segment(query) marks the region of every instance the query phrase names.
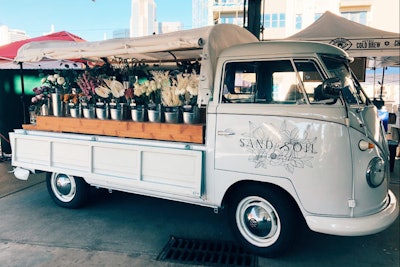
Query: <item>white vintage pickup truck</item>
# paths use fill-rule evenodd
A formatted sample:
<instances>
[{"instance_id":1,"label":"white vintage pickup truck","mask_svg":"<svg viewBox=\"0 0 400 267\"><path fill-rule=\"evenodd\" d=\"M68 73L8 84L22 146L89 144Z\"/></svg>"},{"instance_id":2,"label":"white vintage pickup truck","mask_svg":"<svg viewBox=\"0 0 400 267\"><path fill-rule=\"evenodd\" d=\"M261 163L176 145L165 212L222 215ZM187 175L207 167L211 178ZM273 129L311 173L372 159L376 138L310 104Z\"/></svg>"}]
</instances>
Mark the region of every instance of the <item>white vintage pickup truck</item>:
<instances>
[{"instance_id":1,"label":"white vintage pickup truck","mask_svg":"<svg viewBox=\"0 0 400 267\"><path fill-rule=\"evenodd\" d=\"M97 119L47 117L52 120L68 120L53 128L45 124L27 125L10 133L12 152L12 162L17 179L28 179L29 173L46 172L48 193L59 206L70 208L80 207L86 199L88 186L104 188L178 201L209 207L216 211L225 207L236 240L248 250L263 256L275 256L289 247L295 237L299 219L304 220L311 230L322 233L346 236L368 235L382 231L394 222L399 212L397 200L389 188L389 155L386 140L375 108L369 100L347 64L352 60L343 50L330 45L310 42L276 41L260 42L243 28L231 25L217 25L198 29L132 39L115 39L106 41L85 43L47 42L32 43L20 48L16 61L23 62L46 60L74 59L97 60L105 57L111 62L116 58L129 58L158 68L178 66L180 62L195 62L200 64L198 104L204 115L197 125L120 121L125 129L120 131L106 131L103 124L93 124ZM200 138L173 139L195 126L200 127ZM76 121L80 123L75 131L67 128ZM106 127L121 127L117 124Z\"/></svg>"}]
</instances>

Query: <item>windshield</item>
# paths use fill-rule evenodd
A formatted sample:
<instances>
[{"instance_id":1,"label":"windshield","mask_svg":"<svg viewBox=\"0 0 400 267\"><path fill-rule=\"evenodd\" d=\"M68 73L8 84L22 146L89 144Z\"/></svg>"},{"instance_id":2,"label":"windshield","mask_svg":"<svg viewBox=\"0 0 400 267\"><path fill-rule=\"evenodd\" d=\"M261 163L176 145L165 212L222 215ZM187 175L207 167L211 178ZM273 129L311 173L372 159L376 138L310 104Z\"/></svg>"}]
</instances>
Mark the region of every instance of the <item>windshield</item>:
<instances>
[{"instance_id":1,"label":"windshield","mask_svg":"<svg viewBox=\"0 0 400 267\"><path fill-rule=\"evenodd\" d=\"M349 104L367 104L368 100L361 88L360 85L352 73L347 62L344 58L339 58L325 55L321 57L329 73L329 77L335 77L339 78L342 83L342 91L344 100Z\"/></svg>"}]
</instances>

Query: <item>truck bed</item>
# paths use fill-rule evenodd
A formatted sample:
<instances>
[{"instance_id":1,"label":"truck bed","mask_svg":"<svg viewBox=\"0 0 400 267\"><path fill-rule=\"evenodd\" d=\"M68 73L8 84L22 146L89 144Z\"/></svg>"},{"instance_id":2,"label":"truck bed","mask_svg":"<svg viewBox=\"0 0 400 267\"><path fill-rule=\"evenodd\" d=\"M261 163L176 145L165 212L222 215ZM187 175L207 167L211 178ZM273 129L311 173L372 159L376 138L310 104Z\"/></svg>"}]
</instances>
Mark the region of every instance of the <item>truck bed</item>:
<instances>
[{"instance_id":1,"label":"truck bed","mask_svg":"<svg viewBox=\"0 0 400 267\"><path fill-rule=\"evenodd\" d=\"M176 124L160 123L142 122L126 121L108 120L90 119L65 117L43 116L38 116L36 125L30 124L23 125L23 129L28 130L50 131L55 132L93 134L97 135L123 137L146 139L169 141L186 142L200 144L204 144L204 138L205 124Z\"/></svg>"},{"instance_id":2,"label":"truck bed","mask_svg":"<svg viewBox=\"0 0 400 267\"><path fill-rule=\"evenodd\" d=\"M63 133L50 131L17 129L10 133L10 138L12 149L12 165L33 171L56 172L83 177L90 185L128 192L138 193L191 202L189 199L200 201L202 193L203 155L205 151L205 145L181 142L162 141L76 133ZM69 123L87 123L92 126L81 127L80 131L85 131L89 129L102 131L105 129L96 129L96 125L107 123L116 127L129 126L129 122L108 121L60 118L53 118L66 124L60 124L58 131L66 131L72 127ZM42 122L39 117L39 124L30 128L48 127L47 123L40 127ZM120 133L129 133L128 129L120 130ZM53 121L51 116L44 121ZM148 125L143 123L137 125Z\"/></svg>"}]
</instances>

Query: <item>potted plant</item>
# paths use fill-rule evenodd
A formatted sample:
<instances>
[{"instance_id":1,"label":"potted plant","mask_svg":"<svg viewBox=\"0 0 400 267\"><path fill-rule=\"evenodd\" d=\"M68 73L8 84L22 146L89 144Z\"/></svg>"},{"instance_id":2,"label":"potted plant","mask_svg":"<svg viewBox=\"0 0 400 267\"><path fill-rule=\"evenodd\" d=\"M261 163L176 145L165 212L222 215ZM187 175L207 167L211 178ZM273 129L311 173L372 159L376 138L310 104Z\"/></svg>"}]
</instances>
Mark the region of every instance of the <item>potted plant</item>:
<instances>
[{"instance_id":1,"label":"potted plant","mask_svg":"<svg viewBox=\"0 0 400 267\"><path fill-rule=\"evenodd\" d=\"M30 116L30 122L32 123L36 123L36 116L39 115L45 116L49 115L49 110L51 95L51 89L47 86L40 86L42 87L37 87L33 88L33 91L35 95L31 99L32 106L31 104L29 108Z\"/></svg>"},{"instance_id":2,"label":"potted plant","mask_svg":"<svg viewBox=\"0 0 400 267\"><path fill-rule=\"evenodd\" d=\"M103 79L104 82L109 89L109 93L108 93L111 98L110 100L109 107L111 118L111 119L116 120L122 120L124 117L124 108L125 104L122 100L126 90L124 86L121 82L117 81L115 77L110 78L112 79Z\"/></svg>"},{"instance_id":3,"label":"potted plant","mask_svg":"<svg viewBox=\"0 0 400 267\"><path fill-rule=\"evenodd\" d=\"M78 77L77 82L78 85L82 92L82 94L79 98L79 101L81 105L82 109L83 116L86 118L95 118L95 112L96 94L95 89L99 86L101 85L101 80L98 78L93 76L88 72L86 71Z\"/></svg>"},{"instance_id":4,"label":"potted plant","mask_svg":"<svg viewBox=\"0 0 400 267\"><path fill-rule=\"evenodd\" d=\"M46 86L51 89L50 90L52 105L53 116L63 116L64 111L62 103L63 98L63 94L64 94L67 86L65 78L56 73L57 74L49 75L41 80L42 85Z\"/></svg>"},{"instance_id":5,"label":"potted plant","mask_svg":"<svg viewBox=\"0 0 400 267\"><path fill-rule=\"evenodd\" d=\"M149 80L145 79L140 82L139 81L138 77L136 77L135 82L133 86L133 97L130 104L131 114L132 120L140 122L145 120L145 117L146 107L148 104L149 99L148 98L148 94L149 90L150 82Z\"/></svg>"},{"instance_id":6,"label":"potted plant","mask_svg":"<svg viewBox=\"0 0 400 267\"><path fill-rule=\"evenodd\" d=\"M199 113L197 104L198 88L198 84L199 84L197 75L194 73L190 74L179 74L177 77L177 94L180 95L181 100L183 103L182 109L183 115L183 122L190 124L197 123L199 119Z\"/></svg>"},{"instance_id":7,"label":"potted plant","mask_svg":"<svg viewBox=\"0 0 400 267\"><path fill-rule=\"evenodd\" d=\"M78 93L76 88L72 88L71 93L67 94L64 94L63 101L67 106L69 113L71 116L72 117L77 118L81 117L81 111L79 103L79 98L83 96L83 93Z\"/></svg>"},{"instance_id":8,"label":"potted plant","mask_svg":"<svg viewBox=\"0 0 400 267\"><path fill-rule=\"evenodd\" d=\"M165 118L165 122L170 123L178 123L179 121L179 109L182 105L183 103L180 95L179 92L178 85L179 87L178 81L175 79L169 79L169 81L162 84L161 93L162 99L162 103L165 109L164 114ZM165 73L168 74L168 72Z\"/></svg>"}]
</instances>

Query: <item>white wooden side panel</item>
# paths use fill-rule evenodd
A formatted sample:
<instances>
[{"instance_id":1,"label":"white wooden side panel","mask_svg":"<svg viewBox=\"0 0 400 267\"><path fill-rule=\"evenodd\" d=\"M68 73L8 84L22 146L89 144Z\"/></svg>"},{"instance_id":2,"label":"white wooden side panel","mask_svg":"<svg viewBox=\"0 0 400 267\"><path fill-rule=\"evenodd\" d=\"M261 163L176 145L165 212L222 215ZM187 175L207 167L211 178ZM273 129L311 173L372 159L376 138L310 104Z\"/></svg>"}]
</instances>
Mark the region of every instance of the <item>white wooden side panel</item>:
<instances>
[{"instance_id":1,"label":"white wooden side panel","mask_svg":"<svg viewBox=\"0 0 400 267\"><path fill-rule=\"evenodd\" d=\"M49 154L50 146L50 142L43 139L41 140L32 140L28 138L17 138L14 143L12 154L13 156L13 160L19 162L36 164L42 166L49 166L50 152Z\"/></svg>"},{"instance_id":2,"label":"white wooden side panel","mask_svg":"<svg viewBox=\"0 0 400 267\"><path fill-rule=\"evenodd\" d=\"M128 192L151 192L155 195L159 194L172 196L199 197L201 193L203 152L198 150L189 150L181 148L161 147L126 143L122 143L120 138L108 138L104 142L99 138L95 139L71 138L62 134L57 137L41 136L37 133L33 135L12 133L10 136L13 152L12 166L51 172L59 172L83 177L89 183L96 186L115 189Z\"/></svg>"},{"instance_id":3,"label":"white wooden side panel","mask_svg":"<svg viewBox=\"0 0 400 267\"><path fill-rule=\"evenodd\" d=\"M89 171L90 165L90 147L86 145L79 144L75 144L71 142L51 142L51 165L58 168L72 169L75 170Z\"/></svg>"},{"instance_id":4,"label":"white wooden side panel","mask_svg":"<svg viewBox=\"0 0 400 267\"><path fill-rule=\"evenodd\" d=\"M112 147L94 146L92 151L93 159L93 173L98 174L110 176L115 176L121 178L135 179L139 179L140 172L140 164L138 155L140 155L140 151L134 147L125 147L127 148L117 147L119 148Z\"/></svg>"},{"instance_id":5,"label":"white wooden side panel","mask_svg":"<svg viewBox=\"0 0 400 267\"><path fill-rule=\"evenodd\" d=\"M193 188L198 187L199 179L195 178L201 176L201 158L198 157L202 154L184 153L181 151L173 154L159 151L143 151L142 158L142 180L148 182L178 186L184 188Z\"/></svg>"}]
</instances>

